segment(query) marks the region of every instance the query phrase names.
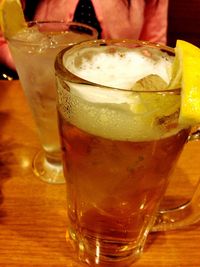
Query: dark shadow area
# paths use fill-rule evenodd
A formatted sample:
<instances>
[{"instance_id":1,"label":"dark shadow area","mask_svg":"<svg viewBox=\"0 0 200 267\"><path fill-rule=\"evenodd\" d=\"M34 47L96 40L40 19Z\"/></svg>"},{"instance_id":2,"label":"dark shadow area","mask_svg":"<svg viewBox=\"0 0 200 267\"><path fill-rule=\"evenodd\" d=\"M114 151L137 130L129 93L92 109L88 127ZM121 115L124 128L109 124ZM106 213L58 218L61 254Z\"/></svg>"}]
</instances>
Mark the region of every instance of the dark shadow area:
<instances>
[{"instance_id":1,"label":"dark shadow area","mask_svg":"<svg viewBox=\"0 0 200 267\"><path fill-rule=\"evenodd\" d=\"M174 47L175 47L176 41L177 39L181 39L189 42L199 47L200 47L200 1L198 0L169 0L168 24L168 45Z\"/></svg>"},{"instance_id":2,"label":"dark shadow area","mask_svg":"<svg viewBox=\"0 0 200 267\"><path fill-rule=\"evenodd\" d=\"M16 80L18 79L18 75L17 72L10 69L4 65L2 64L0 64L0 80Z\"/></svg>"}]
</instances>

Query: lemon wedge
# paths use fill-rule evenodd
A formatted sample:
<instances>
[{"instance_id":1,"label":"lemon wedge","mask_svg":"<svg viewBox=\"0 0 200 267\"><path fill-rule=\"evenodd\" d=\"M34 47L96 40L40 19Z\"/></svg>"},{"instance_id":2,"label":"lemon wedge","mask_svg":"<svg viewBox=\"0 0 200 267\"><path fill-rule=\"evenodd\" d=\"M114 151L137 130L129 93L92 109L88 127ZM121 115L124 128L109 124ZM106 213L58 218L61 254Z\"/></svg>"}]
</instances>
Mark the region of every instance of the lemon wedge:
<instances>
[{"instance_id":1,"label":"lemon wedge","mask_svg":"<svg viewBox=\"0 0 200 267\"><path fill-rule=\"evenodd\" d=\"M23 28L26 27L26 24L24 16L23 11L20 0L2 0L0 4L0 21L1 29L5 37L6 38L10 38Z\"/></svg>"},{"instance_id":2,"label":"lemon wedge","mask_svg":"<svg viewBox=\"0 0 200 267\"><path fill-rule=\"evenodd\" d=\"M172 80L170 83L170 88L181 88L181 103L179 119L180 124L188 125L193 126L191 125L196 125L200 123L200 49L197 47L185 41L177 40L175 51L175 59L173 64L172 73Z\"/></svg>"}]
</instances>

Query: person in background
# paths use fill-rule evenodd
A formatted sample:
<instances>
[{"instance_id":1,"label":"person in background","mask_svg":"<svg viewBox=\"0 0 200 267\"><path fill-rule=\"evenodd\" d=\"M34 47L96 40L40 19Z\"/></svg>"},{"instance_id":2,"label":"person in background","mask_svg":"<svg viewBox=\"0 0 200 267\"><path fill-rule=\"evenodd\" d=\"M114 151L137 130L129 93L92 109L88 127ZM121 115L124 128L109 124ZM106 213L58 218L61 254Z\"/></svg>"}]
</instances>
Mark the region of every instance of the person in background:
<instances>
[{"instance_id":1,"label":"person in background","mask_svg":"<svg viewBox=\"0 0 200 267\"><path fill-rule=\"evenodd\" d=\"M40 0L42 1L36 0L21 0L26 20L57 20L74 21L84 23L96 28L99 34L99 38L112 39L121 38L145 40L159 43L166 44L168 8L168 0ZM2 33L0 33L0 64L8 69L15 71L15 66L6 41L3 37Z\"/></svg>"}]
</instances>

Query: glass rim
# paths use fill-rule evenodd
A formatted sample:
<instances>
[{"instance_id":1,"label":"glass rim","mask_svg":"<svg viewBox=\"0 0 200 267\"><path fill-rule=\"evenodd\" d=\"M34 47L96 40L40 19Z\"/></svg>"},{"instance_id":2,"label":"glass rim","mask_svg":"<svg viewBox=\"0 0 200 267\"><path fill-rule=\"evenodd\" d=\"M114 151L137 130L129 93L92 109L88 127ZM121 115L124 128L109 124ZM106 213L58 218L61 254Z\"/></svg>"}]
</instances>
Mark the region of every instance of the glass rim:
<instances>
[{"instance_id":1,"label":"glass rim","mask_svg":"<svg viewBox=\"0 0 200 267\"><path fill-rule=\"evenodd\" d=\"M77 22L61 20L33 20L27 22L28 28L32 27L36 25L53 24L61 24L71 27L69 26L74 26L81 27L87 30L90 30L92 34L91 36L94 36L94 38L97 38L98 34L98 31L94 28L86 24ZM21 43L28 45L34 46L38 46L42 45L38 42L33 43L30 41L19 39L18 37L14 36L9 38L8 37L8 41L12 41L20 44ZM67 45L66 42L60 42L59 45ZM72 45L76 44L76 42L71 42L70 45ZM51 31L48 32L51 33ZM64 33L64 30L63 31Z\"/></svg>"},{"instance_id":2,"label":"glass rim","mask_svg":"<svg viewBox=\"0 0 200 267\"><path fill-rule=\"evenodd\" d=\"M121 91L125 92L129 92L131 91L137 93L157 93L176 94L180 95L180 88L169 89L155 90L141 90L123 89L109 86L98 83L92 82L82 78L69 71L63 64L63 60L64 56L69 55L78 50L87 46L98 46L102 45L103 46L115 44L125 43L127 44L146 46L161 49L159 50L164 50L169 53L175 54L174 48L171 47L166 45L161 44L148 41L135 40L131 39L97 39L99 40L94 40L84 41L78 44L76 44L70 47L67 47L61 50L56 57L55 63L55 67L56 75L57 76L65 80L66 80L66 76L68 77L69 81L69 82L76 83L93 86L97 86L103 89L111 90L112 89Z\"/></svg>"}]
</instances>

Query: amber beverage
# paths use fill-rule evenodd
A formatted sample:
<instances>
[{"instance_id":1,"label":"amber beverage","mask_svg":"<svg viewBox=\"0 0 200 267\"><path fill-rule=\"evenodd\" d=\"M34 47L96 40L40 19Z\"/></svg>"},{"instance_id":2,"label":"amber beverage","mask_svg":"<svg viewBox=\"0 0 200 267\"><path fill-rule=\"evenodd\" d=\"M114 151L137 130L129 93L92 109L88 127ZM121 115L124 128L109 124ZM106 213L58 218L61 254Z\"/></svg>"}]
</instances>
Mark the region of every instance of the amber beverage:
<instances>
[{"instance_id":1,"label":"amber beverage","mask_svg":"<svg viewBox=\"0 0 200 267\"><path fill-rule=\"evenodd\" d=\"M64 171L67 184L67 196L69 224L68 229L71 238L74 242L78 252L79 258L92 266L126 266L135 260L142 252L147 236L155 221L159 205L163 197L169 181L169 176L180 154L189 134L189 128L181 127L178 122L178 118L180 103L180 90L158 90L158 80L153 88L151 82L155 83L155 75L161 77L168 84L170 77L169 70L171 66L172 56L170 50L164 52L156 46L130 41L123 42L115 41L98 41L80 44L69 50L63 50L58 56L55 64L57 79L59 125L63 154ZM137 82L141 77L151 76L152 72L154 76L153 81L148 77L147 81ZM145 64L149 66L145 69L141 67ZM149 81L152 86L149 90Z\"/></svg>"},{"instance_id":2,"label":"amber beverage","mask_svg":"<svg viewBox=\"0 0 200 267\"><path fill-rule=\"evenodd\" d=\"M68 214L70 223L69 230L72 238L81 243L88 251L87 257L90 257L90 253L95 253L94 248L96 244L97 240L101 249L102 257L107 257L107 254L111 254L116 257L125 257L131 253L135 248L139 251L142 247L147 229L151 228L154 219L154 215L159 203L168 184L168 180L169 174L175 163L179 155L188 136L188 130L183 130L173 136L158 140L144 141L140 142L111 140L92 135L66 122L60 114L60 125L64 155L64 164L68 174L67 178L68 190Z\"/></svg>"}]
</instances>

